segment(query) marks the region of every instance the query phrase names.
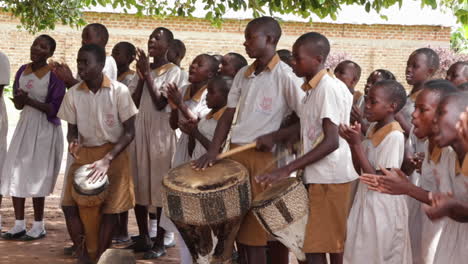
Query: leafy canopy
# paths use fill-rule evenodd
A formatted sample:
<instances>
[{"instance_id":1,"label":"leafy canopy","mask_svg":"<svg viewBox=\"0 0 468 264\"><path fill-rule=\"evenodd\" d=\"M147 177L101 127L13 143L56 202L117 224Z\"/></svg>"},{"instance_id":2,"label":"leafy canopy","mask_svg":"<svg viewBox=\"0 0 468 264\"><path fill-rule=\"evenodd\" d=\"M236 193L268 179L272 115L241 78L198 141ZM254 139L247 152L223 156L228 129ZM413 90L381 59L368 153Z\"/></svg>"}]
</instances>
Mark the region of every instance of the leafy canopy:
<instances>
[{"instance_id":1,"label":"leafy canopy","mask_svg":"<svg viewBox=\"0 0 468 264\"><path fill-rule=\"evenodd\" d=\"M401 7L403 0L139 0L46 0L0 0L0 8L20 19L22 27L32 33L44 30L53 30L57 23L76 27L83 26L85 22L82 17L82 10L94 6L110 6L121 9L125 12L136 10L138 16L148 15L158 17L163 17L173 15L190 17L195 10L195 6L203 6L207 10L206 17L214 26L221 26L222 18L228 8L235 11L244 10L250 10L254 17L272 13L287 14L294 14L307 19L312 13L321 18L329 16L334 20L342 6L356 4L360 5L368 12L374 10L378 13L383 9L397 4ZM443 6L451 8L459 21L464 25L468 25L468 2L464 0L420 0L422 6L429 6L434 9L439 6Z\"/></svg>"}]
</instances>

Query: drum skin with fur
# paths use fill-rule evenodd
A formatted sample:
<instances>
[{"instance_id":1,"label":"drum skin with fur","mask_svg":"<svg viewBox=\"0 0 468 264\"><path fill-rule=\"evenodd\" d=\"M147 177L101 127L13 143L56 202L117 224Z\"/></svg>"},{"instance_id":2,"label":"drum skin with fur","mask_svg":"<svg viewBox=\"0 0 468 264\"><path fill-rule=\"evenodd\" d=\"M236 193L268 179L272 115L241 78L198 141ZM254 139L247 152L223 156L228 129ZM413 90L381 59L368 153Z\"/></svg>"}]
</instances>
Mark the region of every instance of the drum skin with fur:
<instances>
[{"instance_id":1,"label":"drum skin with fur","mask_svg":"<svg viewBox=\"0 0 468 264\"><path fill-rule=\"evenodd\" d=\"M299 260L305 261L305 255L302 249L305 237L305 232L309 215L309 205L308 192L300 179L294 177L283 180L269 188L257 196L252 203L252 209L255 215L261 224L268 233L287 247L294 253Z\"/></svg>"},{"instance_id":2,"label":"drum skin with fur","mask_svg":"<svg viewBox=\"0 0 468 264\"><path fill-rule=\"evenodd\" d=\"M185 241L190 252L194 263L231 263L234 242L242 220L249 209L251 204L251 195L248 170L241 164L229 159L219 161L213 166L202 171L193 170L189 163L171 169L163 180L163 205L165 214L173 221Z\"/></svg>"}]
</instances>

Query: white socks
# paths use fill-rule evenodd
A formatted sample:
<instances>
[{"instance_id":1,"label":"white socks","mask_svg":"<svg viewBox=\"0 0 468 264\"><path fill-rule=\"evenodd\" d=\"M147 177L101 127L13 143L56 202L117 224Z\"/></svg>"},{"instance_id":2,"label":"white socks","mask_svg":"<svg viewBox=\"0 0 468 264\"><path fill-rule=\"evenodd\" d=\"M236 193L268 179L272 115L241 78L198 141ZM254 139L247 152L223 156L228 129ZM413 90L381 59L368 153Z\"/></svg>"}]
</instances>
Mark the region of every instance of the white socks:
<instances>
[{"instance_id":1,"label":"white socks","mask_svg":"<svg viewBox=\"0 0 468 264\"><path fill-rule=\"evenodd\" d=\"M150 238L152 238L156 237L157 233L157 220L150 219L149 222L149 234Z\"/></svg>"},{"instance_id":2,"label":"white socks","mask_svg":"<svg viewBox=\"0 0 468 264\"><path fill-rule=\"evenodd\" d=\"M15 224L13 228L8 231L7 233L14 234L21 232L25 230L25 220L15 220Z\"/></svg>"},{"instance_id":3,"label":"white socks","mask_svg":"<svg viewBox=\"0 0 468 264\"><path fill-rule=\"evenodd\" d=\"M35 238L39 237L41 234L45 233L44 221L34 221L32 228L26 233L29 236Z\"/></svg>"}]
</instances>

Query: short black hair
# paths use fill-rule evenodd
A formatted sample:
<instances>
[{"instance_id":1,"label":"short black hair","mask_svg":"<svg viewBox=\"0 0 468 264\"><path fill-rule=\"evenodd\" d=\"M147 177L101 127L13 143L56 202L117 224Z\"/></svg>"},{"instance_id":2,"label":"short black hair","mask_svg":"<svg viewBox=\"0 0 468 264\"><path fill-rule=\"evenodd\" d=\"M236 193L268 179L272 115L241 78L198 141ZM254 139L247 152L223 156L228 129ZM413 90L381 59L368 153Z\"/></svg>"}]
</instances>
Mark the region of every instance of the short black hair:
<instances>
[{"instance_id":1,"label":"short black hair","mask_svg":"<svg viewBox=\"0 0 468 264\"><path fill-rule=\"evenodd\" d=\"M397 104L397 106L394 113L398 113L404 106L406 103L407 97L406 92L402 84L394 80L383 80L377 82L372 86L375 87L383 87L385 92L387 93L389 99L393 104L393 102Z\"/></svg>"},{"instance_id":2,"label":"short black hair","mask_svg":"<svg viewBox=\"0 0 468 264\"><path fill-rule=\"evenodd\" d=\"M209 85L212 87L216 87L221 93L227 97L231 88L233 79L231 77L218 75L209 81Z\"/></svg>"},{"instance_id":3,"label":"short black hair","mask_svg":"<svg viewBox=\"0 0 468 264\"><path fill-rule=\"evenodd\" d=\"M449 67L448 71L449 69L450 71L450 69L459 65L460 65L465 68L465 71L468 71L468 61L458 61L454 63Z\"/></svg>"},{"instance_id":4,"label":"short black hair","mask_svg":"<svg viewBox=\"0 0 468 264\"><path fill-rule=\"evenodd\" d=\"M410 55L422 54L426 56L428 65L431 68L435 71L438 70L438 69L440 65L440 60L438 55L433 49L429 48L421 48L416 50Z\"/></svg>"},{"instance_id":5,"label":"short black hair","mask_svg":"<svg viewBox=\"0 0 468 264\"><path fill-rule=\"evenodd\" d=\"M345 60L341 62L335 67L335 70L342 65L344 66L345 65L350 64L352 65L354 69L354 73L358 81L360 79L361 75L361 68L358 64L353 61L349 60Z\"/></svg>"},{"instance_id":6,"label":"short black hair","mask_svg":"<svg viewBox=\"0 0 468 264\"><path fill-rule=\"evenodd\" d=\"M209 63L210 63L210 71L215 74L216 76L219 70L219 62L213 55L209 55L209 54L204 53L197 56L198 57L202 57L207 58Z\"/></svg>"},{"instance_id":7,"label":"short black hair","mask_svg":"<svg viewBox=\"0 0 468 264\"><path fill-rule=\"evenodd\" d=\"M328 39L323 35L317 32L310 32L304 34L297 39L295 43L297 45L310 44L314 45L313 49L312 50L316 53L314 54L320 55L322 56L324 60L324 64L330 52L330 44Z\"/></svg>"},{"instance_id":8,"label":"short black hair","mask_svg":"<svg viewBox=\"0 0 468 264\"><path fill-rule=\"evenodd\" d=\"M109 39L109 33L107 29L103 24L97 23L90 23L92 24L88 24L85 28L90 28L96 32L101 37L104 42L104 43L106 46Z\"/></svg>"},{"instance_id":9,"label":"short black hair","mask_svg":"<svg viewBox=\"0 0 468 264\"><path fill-rule=\"evenodd\" d=\"M391 72L387 70L383 69L378 69L374 71L371 74L374 72L377 72L382 76L383 80L396 80L396 79L395 75Z\"/></svg>"},{"instance_id":10,"label":"short black hair","mask_svg":"<svg viewBox=\"0 0 468 264\"><path fill-rule=\"evenodd\" d=\"M468 90L468 82L466 82L461 84L457 87L460 91L467 92Z\"/></svg>"},{"instance_id":11,"label":"short black hair","mask_svg":"<svg viewBox=\"0 0 468 264\"><path fill-rule=\"evenodd\" d=\"M272 17L266 16L262 16L264 17L259 17L252 20L247 24L247 27L252 26L256 26L260 27L263 32L268 35L272 36L274 40L274 44L277 44L282 34L282 31L280 26L277 20Z\"/></svg>"},{"instance_id":12,"label":"short black hair","mask_svg":"<svg viewBox=\"0 0 468 264\"><path fill-rule=\"evenodd\" d=\"M158 31L163 31L165 36L166 36L169 43L170 43L174 40L174 36L172 32L172 31L167 28L163 27L157 27L157 28L153 30L153 32Z\"/></svg>"},{"instance_id":13,"label":"short black hair","mask_svg":"<svg viewBox=\"0 0 468 264\"><path fill-rule=\"evenodd\" d=\"M185 57L186 53L186 47L184 43L181 40L177 39L173 39L170 44L170 49L174 50L176 54L180 59L181 60Z\"/></svg>"},{"instance_id":14,"label":"short black hair","mask_svg":"<svg viewBox=\"0 0 468 264\"><path fill-rule=\"evenodd\" d=\"M94 55L95 57L97 62L103 65L105 65L106 58L106 54L104 48L96 44L89 44L82 46L79 50L79 52L88 52Z\"/></svg>"},{"instance_id":15,"label":"short black hair","mask_svg":"<svg viewBox=\"0 0 468 264\"><path fill-rule=\"evenodd\" d=\"M55 39L53 39L50 35L44 34L41 35L36 38L42 38L46 40L49 44L51 52L51 55L53 55L56 49L56 43Z\"/></svg>"},{"instance_id":16,"label":"short black hair","mask_svg":"<svg viewBox=\"0 0 468 264\"><path fill-rule=\"evenodd\" d=\"M457 93L453 93L443 98L440 104L446 103L454 104L456 107L456 112L452 113L458 115L465 111L468 105L468 92L460 91Z\"/></svg>"},{"instance_id":17,"label":"short black hair","mask_svg":"<svg viewBox=\"0 0 468 264\"><path fill-rule=\"evenodd\" d=\"M236 72L240 70L242 68L248 64L247 59L246 61L245 57L238 53L233 52L229 52L227 55L231 56L234 60L234 66L236 70Z\"/></svg>"},{"instance_id":18,"label":"short black hair","mask_svg":"<svg viewBox=\"0 0 468 264\"><path fill-rule=\"evenodd\" d=\"M292 54L290 50L286 49L281 49L277 51L277 53L280 58L283 62L287 63L287 62L292 56Z\"/></svg>"},{"instance_id":19,"label":"short black hair","mask_svg":"<svg viewBox=\"0 0 468 264\"><path fill-rule=\"evenodd\" d=\"M431 80L426 82L422 85L424 90L428 90L432 92L435 92L439 94L440 98L443 98L451 94L456 93L459 91L452 83L446 80L442 79L434 79L436 80Z\"/></svg>"},{"instance_id":20,"label":"short black hair","mask_svg":"<svg viewBox=\"0 0 468 264\"><path fill-rule=\"evenodd\" d=\"M136 48L132 43L124 41L118 43L114 46L122 46L126 51L128 55L132 58L130 62L130 63L133 62L134 59L136 55Z\"/></svg>"}]
</instances>

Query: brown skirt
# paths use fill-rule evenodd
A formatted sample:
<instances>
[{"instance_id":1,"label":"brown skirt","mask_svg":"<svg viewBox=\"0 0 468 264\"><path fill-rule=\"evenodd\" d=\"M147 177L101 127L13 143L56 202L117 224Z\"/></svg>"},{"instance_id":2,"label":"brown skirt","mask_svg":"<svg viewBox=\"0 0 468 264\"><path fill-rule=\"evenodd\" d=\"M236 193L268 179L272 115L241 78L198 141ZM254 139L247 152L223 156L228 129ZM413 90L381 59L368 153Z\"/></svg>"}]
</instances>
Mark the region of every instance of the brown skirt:
<instances>
[{"instance_id":1,"label":"brown skirt","mask_svg":"<svg viewBox=\"0 0 468 264\"><path fill-rule=\"evenodd\" d=\"M135 204L133 178L131 173L129 157L126 149L112 161L107 174L108 175L109 183L107 195L103 203L101 212L104 214L116 214L127 211L133 208ZM90 164L102 158L113 148L114 144L106 144L98 147L81 147L77 154L78 157L71 166L68 172L65 189L63 195L62 206L77 206L71 194L73 186L73 180L75 171L80 167L87 164Z\"/></svg>"}]
</instances>

